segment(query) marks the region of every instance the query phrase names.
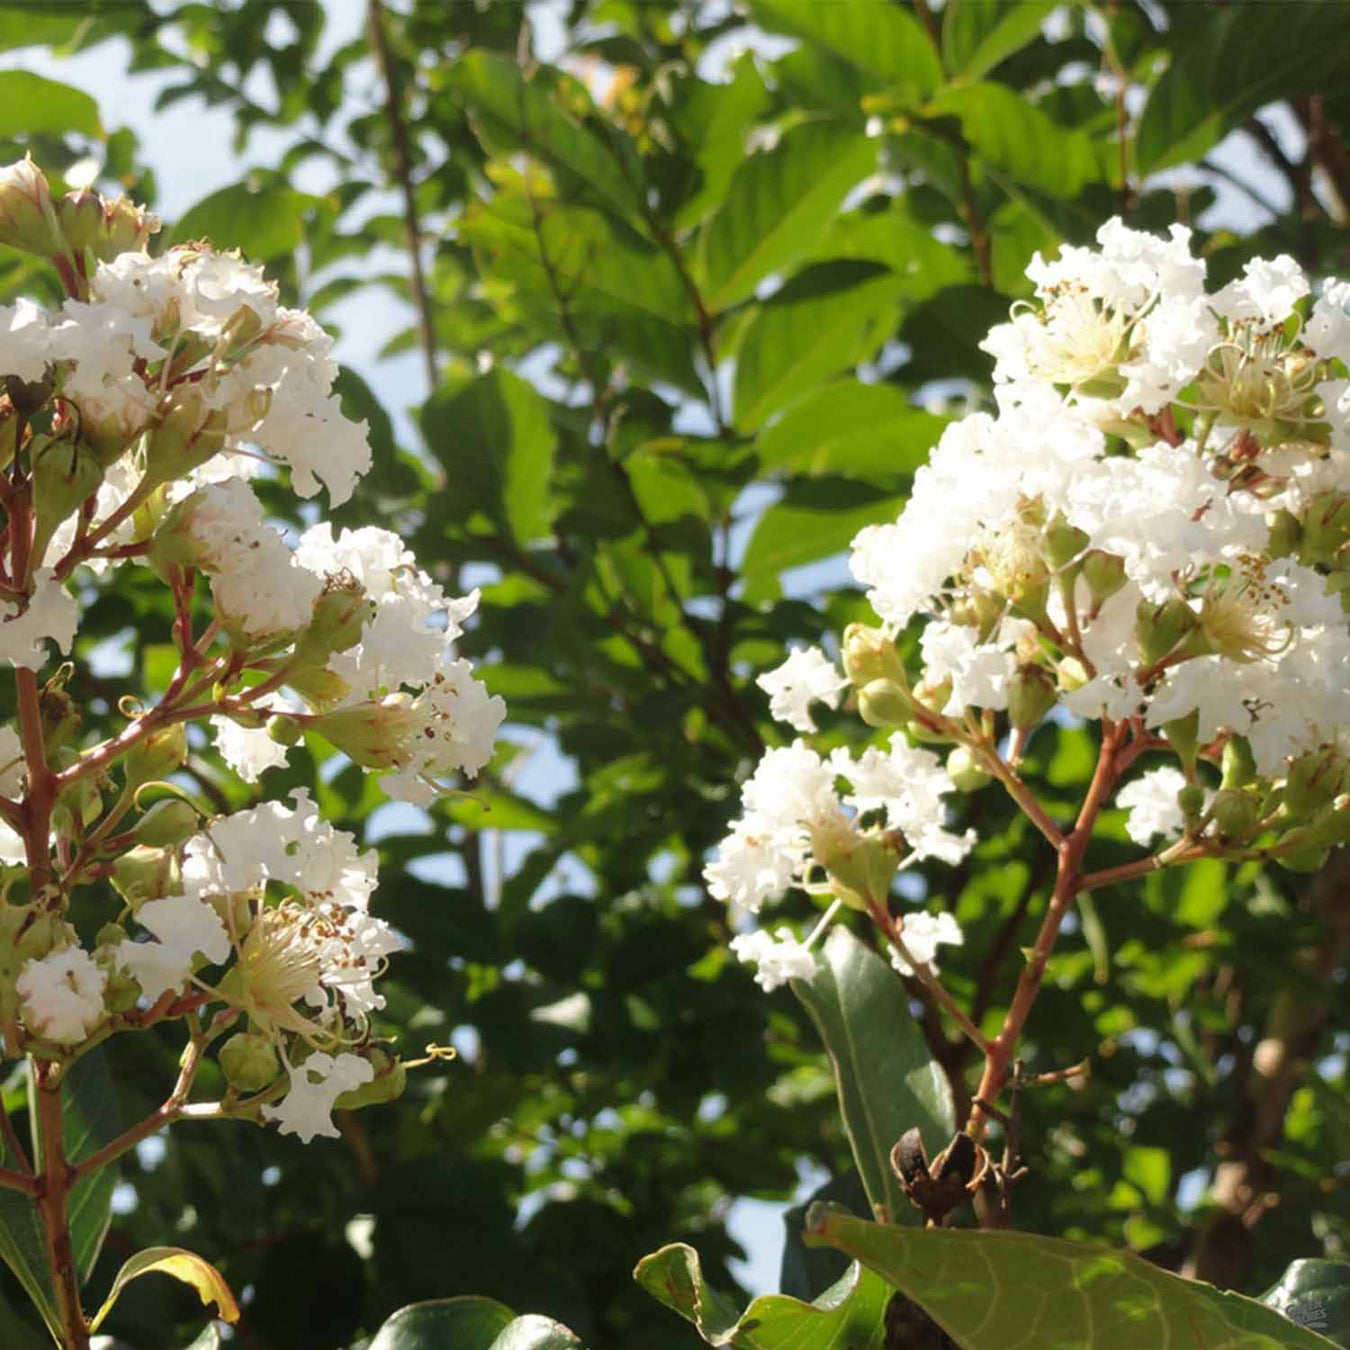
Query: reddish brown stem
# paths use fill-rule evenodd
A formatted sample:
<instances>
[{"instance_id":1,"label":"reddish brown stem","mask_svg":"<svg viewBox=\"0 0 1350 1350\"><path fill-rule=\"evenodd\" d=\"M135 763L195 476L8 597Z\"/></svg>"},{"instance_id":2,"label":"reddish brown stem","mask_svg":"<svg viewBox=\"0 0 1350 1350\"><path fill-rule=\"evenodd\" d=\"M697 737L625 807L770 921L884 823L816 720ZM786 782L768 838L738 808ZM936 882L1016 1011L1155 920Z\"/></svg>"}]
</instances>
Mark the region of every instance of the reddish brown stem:
<instances>
[{"instance_id":1,"label":"reddish brown stem","mask_svg":"<svg viewBox=\"0 0 1350 1350\"><path fill-rule=\"evenodd\" d=\"M44 1230L44 1242L62 1333L62 1350L89 1350L89 1333L80 1302L78 1275L69 1230L68 1196L75 1175L64 1154L62 1107L60 1081L48 1066L45 1072L34 1066L38 1075L35 1092L41 1159L41 1173L37 1189L37 1203Z\"/></svg>"}]
</instances>

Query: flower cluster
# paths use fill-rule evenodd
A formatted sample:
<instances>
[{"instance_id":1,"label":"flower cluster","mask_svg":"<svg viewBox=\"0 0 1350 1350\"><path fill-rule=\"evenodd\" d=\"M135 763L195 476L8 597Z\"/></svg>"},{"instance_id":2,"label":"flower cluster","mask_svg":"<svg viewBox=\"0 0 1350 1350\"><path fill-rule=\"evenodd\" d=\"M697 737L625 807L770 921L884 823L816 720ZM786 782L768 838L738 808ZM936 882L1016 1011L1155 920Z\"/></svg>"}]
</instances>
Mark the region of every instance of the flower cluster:
<instances>
[{"instance_id":1,"label":"flower cluster","mask_svg":"<svg viewBox=\"0 0 1350 1350\"><path fill-rule=\"evenodd\" d=\"M762 680L775 714L802 732L814 730L812 703L835 707L849 688L864 721L890 732L890 756L934 755L910 747L907 737L950 746L948 785L971 791L994 778L1011 783L1029 734L1052 711L1129 731L1132 751L1167 750L1177 761L1120 788L1131 836L1142 845L1162 835L1166 862L1207 852L1313 868L1350 835L1350 628L1350 282L1328 282L1317 297L1291 258L1251 261L1241 276L1214 291L1183 227L1160 239L1109 221L1093 249L1065 247L1053 263L1037 256L1028 271L1036 293L983 343L994 360L994 406L948 426L897 521L864 529L853 542L851 567L882 623L844 634L842 676L820 651L797 652ZM803 746L772 751L745 788L747 812L706 872L713 893L749 911L784 888L817 880L835 895L852 883L811 842L828 776ZM926 831L944 831L941 791L930 767L905 762L903 782L927 815L905 817L885 801L885 821L922 857ZM900 659L900 635L919 658L917 670ZM829 772L848 777L846 756L834 754Z\"/></svg>"},{"instance_id":2,"label":"flower cluster","mask_svg":"<svg viewBox=\"0 0 1350 1350\"><path fill-rule=\"evenodd\" d=\"M307 313L281 306L277 286L240 257L199 242L152 255L146 247L159 222L130 204L79 191L54 199L43 175L27 160L0 171L0 241L40 255L57 269L67 296L54 310L22 298L0 313L0 444L7 466L0 492L8 523L0 542L0 657L17 669L19 726L0 726L0 862L27 872L27 887L6 883L0 935L18 954L0 985L0 1025L7 1051L61 1059L93 1039L167 1017L189 1017L198 1050L233 1031L216 1052L231 1088L221 1113L261 1116L306 1139L333 1131L330 1109L393 1094L402 1070L373 1040L368 1016L384 1005L373 984L401 940L369 911L376 860L322 820L305 793L212 820L171 780L192 752L186 725L209 721L220 758L246 783L256 783L303 734L317 735L380 778L388 795L427 805L452 777L482 770L505 711L453 649L478 597L450 598L389 529L341 530L321 521L298 535L269 520L254 485L287 483L296 496L344 503L372 461L364 424L348 420L340 406L330 339ZM158 577L172 596L179 669L151 706L126 705L126 725L107 742L86 743L66 664L38 686L51 647L70 653L91 587L114 585L122 567ZM75 889L110 884L121 900L92 946L83 945L65 917Z\"/></svg>"}]
</instances>

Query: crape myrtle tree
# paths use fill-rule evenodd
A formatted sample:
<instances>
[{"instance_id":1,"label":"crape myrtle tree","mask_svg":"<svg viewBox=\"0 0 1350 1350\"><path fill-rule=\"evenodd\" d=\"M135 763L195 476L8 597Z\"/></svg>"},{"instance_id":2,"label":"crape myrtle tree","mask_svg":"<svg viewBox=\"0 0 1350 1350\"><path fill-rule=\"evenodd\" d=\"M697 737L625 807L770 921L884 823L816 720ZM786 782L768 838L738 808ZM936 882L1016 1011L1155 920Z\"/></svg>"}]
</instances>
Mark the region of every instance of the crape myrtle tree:
<instances>
[{"instance_id":1,"label":"crape myrtle tree","mask_svg":"<svg viewBox=\"0 0 1350 1350\"><path fill-rule=\"evenodd\" d=\"M44 935L7 939L4 1232L6 1344L46 1343L32 1301L91 1315L146 1248L187 1249L164 1267L238 1301L237 1345L954 1346L1311 1346L1345 1341L1345 864L1345 493L1350 103L1339 79L1344 6L1004 0L305 4L0 4L3 163L43 169L59 229L116 230L156 205L155 136L121 128L115 102L25 69L25 47L85 52L156 82L165 134L186 135L202 102L232 115L248 171L145 236L4 239L9 416L6 718L17 740L2 777L17 833L6 912L43 910ZM830 1176L817 1208L789 1210L779 1295L740 1309L725 1218L734 1197L789 1198L805 1168ZM248 974L302 908L382 949L362 972L259 991ZM202 1330L198 1293L166 1278L124 1284L100 1331L131 1347L187 1347ZM323 336L390 314L384 352L419 376L411 418L372 369L331 369ZM370 1069L369 1110L306 1106L348 1054ZM481 691L475 743L431 680L438 660ZM53 1281L53 1196L64 1195L77 1270ZM413 769L404 733L419 700L444 736ZM339 900L303 869L313 853L350 863ZM145 907L196 905L197 939ZM66 1174L47 1149L61 1088ZM231 878L231 830L253 845ZM155 739L182 706L182 740ZM33 869L48 843L56 889Z\"/></svg>"}]
</instances>

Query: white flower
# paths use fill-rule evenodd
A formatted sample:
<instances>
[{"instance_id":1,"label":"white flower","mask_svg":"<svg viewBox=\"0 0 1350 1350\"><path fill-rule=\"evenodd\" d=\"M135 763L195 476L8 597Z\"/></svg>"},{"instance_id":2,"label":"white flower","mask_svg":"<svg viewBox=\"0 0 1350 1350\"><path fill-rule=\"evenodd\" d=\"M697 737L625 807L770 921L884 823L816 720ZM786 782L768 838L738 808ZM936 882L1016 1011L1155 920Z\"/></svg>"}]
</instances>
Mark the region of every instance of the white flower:
<instances>
[{"instance_id":1,"label":"white flower","mask_svg":"<svg viewBox=\"0 0 1350 1350\"><path fill-rule=\"evenodd\" d=\"M0 600L0 659L8 660L12 665L40 669L46 661L45 641L54 641L63 653L70 651L79 622L79 608L62 583L56 581L48 568L36 572L34 587L26 608L21 612L10 602Z\"/></svg>"},{"instance_id":2,"label":"white flower","mask_svg":"<svg viewBox=\"0 0 1350 1350\"><path fill-rule=\"evenodd\" d=\"M215 744L226 764L246 783L256 783L266 769L285 765L287 761L287 748L273 739L264 728L245 727L229 717L212 716L209 721L215 732Z\"/></svg>"},{"instance_id":3,"label":"white flower","mask_svg":"<svg viewBox=\"0 0 1350 1350\"><path fill-rule=\"evenodd\" d=\"M1116 805L1129 812L1126 824L1127 835L1138 845L1147 847L1155 836L1161 836L1165 842L1179 838L1185 826L1185 817L1178 802L1178 795L1187 783L1181 770L1168 766L1152 770L1126 785L1116 795Z\"/></svg>"},{"instance_id":4,"label":"white flower","mask_svg":"<svg viewBox=\"0 0 1350 1350\"><path fill-rule=\"evenodd\" d=\"M43 378L49 358L49 323L45 312L30 300L20 297L13 306L0 306L0 374L12 375L25 382L36 382Z\"/></svg>"},{"instance_id":5,"label":"white flower","mask_svg":"<svg viewBox=\"0 0 1350 1350\"><path fill-rule=\"evenodd\" d=\"M25 1021L33 1034L47 1040L69 1044L84 1040L105 1014L103 995L108 975L82 947L71 946L25 962L16 984Z\"/></svg>"},{"instance_id":6,"label":"white flower","mask_svg":"<svg viewBox=\"0 0 1350 1350\"><path fill-rule=\"evenodd\" d=\"M946 911L935 915L925 911L908 914L898 921L901 939L913 960L922 964L933 965L939 944L963 945L963 935L954 917ZM907 977L913 974L913 969L893 947L890 957L891 965L900 974Z\"/></svg>"},{"instance_id":7,"label":"white flower","mask_svg":"<svg viewBox=\"0 0 1350 1350\"><path fill-rule=\"evenodd\" d=\"M1322 294L1314 303L1311 315L1302 333L1302 341L1319 357L1337 359L1350 367L1350 281L1338 280L1328 282Z\"/></svg>"},{"instance_id":8,"label":"white flower","mask_svg":"<svg viewBox=\"0 0 1350 1350\"><path fill-rule=\"evenodd\" d=\"M731 905L734 918L744 914L756 914L764 902L778 896L790 885L804 854L803 847L785 847L771 826L752 816L736 821L731 833L719 846L717 858L705 866L703 875L712 896Z\"/></svg>"},{"instance_id":9,"label":"white flower","mask_svg":"<svg viewBox=\"0 0 1350 1350\"><path fill-rule=\"evenodd\" d=\"M764 929L736 936L731 940L730 948L740 961L757 965L755 981L765 992L770 992L793 979L809 979L815 970L815 959L809 948L797 940L789 928L781 927L772 936Z\"/></svg>"},{"instance_id":10,"label":"white flower","mask_svg":"<svg viewBox=\"0 0 1350 1350\"><path fill-rule=\"evenodd\" d=\"M819 648L792 650L785 663L757 678L757 683L770 697L770 712L775 719L786 722L799 731L814 732L817 728L809 709L811 701L820 701L835 709L838 705L841 694L849 682Z\"/></svg>"},{"instance_id":11,"label":"white flower","mask_svg":"<svg viewBox=\"0 0 1350 1350\"><path fill-rule=\"evenodd\" d=\"M136 910L135 920L157 940L142 942L126 939L115 947L117 963L137 980L146 998L153 1002L164 994L181 988L191 975L195 957L200 953L212 964L219 964L230 956L230 941L220 917L212 907L191 895L176 895L148 901Z\"/></svg>"},{"instance_id":12,"label":"white flower","mask_svg":"<svg viewBox=\"0 0 1350 1350\"><path fill-rule=\"evenodd\" d=\"M1309 284L1302 270L1293 258L1287 255L1281 255L1272 260L1252 259L1245 265L1242 277L1231 282L1210 299L1214 311L1230 322L1253 322L1260 326L1270 328L1283 323L1291 314L1295 302L1309 291Z\"/></svg>"},{"instance_id":13,"label":"white flower","mask_svg":"<svg viewBox=\"0 0 1350 1350\"><path fill-rule=\"evenodd\" d=\"M297 1134L301 1141L308 1144L316 1136L341 1137L332 1120L332 1113L337 1097L373 1080L374 1070L369 1061L351 1053L342 1053L335 1057L325 1052L314 1052L300 1065L289 1070L289 1093L278 1104L262 1106L262 1113L267 1119L279 1122L279 1134Z\"/></svg>"}]
</instances>

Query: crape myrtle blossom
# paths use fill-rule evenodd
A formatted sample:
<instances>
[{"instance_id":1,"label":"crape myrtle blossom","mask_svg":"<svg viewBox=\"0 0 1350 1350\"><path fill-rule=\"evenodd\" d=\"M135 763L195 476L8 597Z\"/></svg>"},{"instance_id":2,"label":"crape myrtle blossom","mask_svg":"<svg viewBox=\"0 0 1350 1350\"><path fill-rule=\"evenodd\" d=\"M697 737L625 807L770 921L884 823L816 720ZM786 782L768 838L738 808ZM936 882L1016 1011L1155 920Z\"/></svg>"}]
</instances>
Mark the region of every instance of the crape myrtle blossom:
<instances>
[{"instance_id":1,"label":"crape myrtle blossom","mask_svg":"<svg viewBox=\"0 0 1350 1350\"><path fill-rule=\"evenodd\" d=\"M449 597L390 529L334 529L311 507L298 531L286 495L345 503L372 462L366 426L344 414L330 338L306 312L287 308L262 269L203 241L151 253L157 220L130 204L79 191L54 199L44 176L28 161L0 170L0 243L36 253L54 267L67 294L56 306L21 298L0 310L0 423L10 436L8 523L0 560L0 660L16 669L18 717L0 728L0 866L28 874L6 879L0 934L15 956L0 979L0 1029L7 1052L61 1060L93 1039L170 1018L187 1020L191 1073L205 1052L216 1056L229 1089L219 1104L192 1103L194 1112L269 1121L305 1140L335 1133L331 1111L396 1095L404 1067L377 1043L378 979L404 941L371 911L376 856L324 821L305 791L213 818L173 780L193 755L202 757L262 787L300 735L312 734L377 776L388 794L423 805L488 763L505 709L454 650L479 596ZM75 652L83 608L135 570L139 586L162 584L172 605L172 627L151 640L177 655L177 670L120 707L108 740L94 740L67 688L73 664L42 675L53 655ZM83 943L65 918L75 890L95 884L118 899ZM215 751L186 733L191 722L210 722Z\"/></svg>"},{"instance_id":2,"label":"crape myrtle blossom","mask_svg":"<svg viewBox=\"0 0 1350 1350\"><path fill-rule=\"evenodd\" d=\"M1092 248L1067 247L1027 268L1036 291L983 344L994 360L993 405L950 424L919 471L899 519L867 526L853 541L851 566L881 624L842 635L843 678L818 650L796 651L760 679L774 715L801 733L814 733L813 702L837 708L848 685L860 717L887 740L821 757L804 741L768 752L742 789L742 812L704 873L710 890L740 921L793 887L863 910L930 976L936 945L961 940L950 913L891 918L886 891L901 859L959 861L973 840L950 823L951 793L978 791L996 778L1050 840L1065 837L1018 775L1028 737L1053 709L1100 725L1107 785L1137 846L1161 850L1142 869L1213 853L1311 869L1350 835L1350 627L1350 283L1333 279L1314 289L1292 258L1255 259L1229 284L1213 290L1182 226L1160 239L1110 220ZM736 954L759 965L759 983L771 988L804 970L811 944L782 929L737 936ZM1125 771L1144 750L1172 754L1173 762L1127 781ZM1205 761L1223 777L1212 789Z\"/></svg>"}]
</instances>

